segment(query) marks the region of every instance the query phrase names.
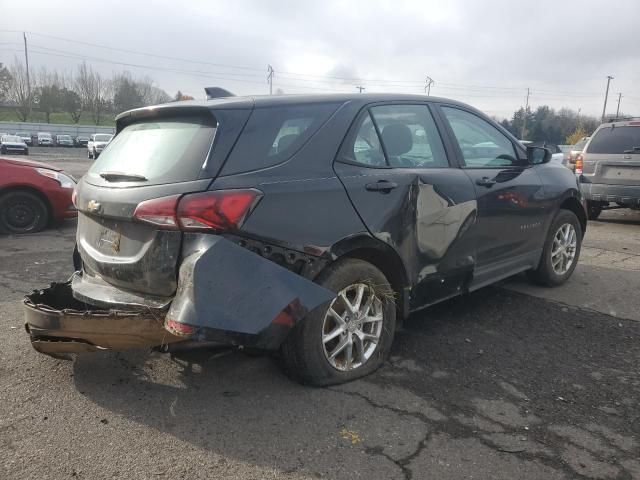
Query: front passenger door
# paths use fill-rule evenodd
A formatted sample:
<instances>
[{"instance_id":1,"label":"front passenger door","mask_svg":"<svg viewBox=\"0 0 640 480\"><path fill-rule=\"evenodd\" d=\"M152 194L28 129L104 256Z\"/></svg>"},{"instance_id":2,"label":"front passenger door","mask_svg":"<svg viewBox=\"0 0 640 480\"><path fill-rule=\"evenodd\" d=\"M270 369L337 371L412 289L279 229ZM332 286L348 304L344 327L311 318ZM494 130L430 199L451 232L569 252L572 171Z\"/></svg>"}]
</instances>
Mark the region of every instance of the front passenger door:
<instances>
[{"instance_id":1,"label":"front passenger door","mask_svg":"<svg viewBox=\"0 0 640 480\"><path fill-rule=\"evenodd\" d=\"M541 179L525 158L516 148L513 141L489 121L472 112L456 106L440 106L458 150L461 167L473 182L478 202L478 221L476 226L477 254L478 269L474 276L477 283L502 277L523 269L536 266L541 252L544 235L545 204Z\"/></svg>"}]
</instances>

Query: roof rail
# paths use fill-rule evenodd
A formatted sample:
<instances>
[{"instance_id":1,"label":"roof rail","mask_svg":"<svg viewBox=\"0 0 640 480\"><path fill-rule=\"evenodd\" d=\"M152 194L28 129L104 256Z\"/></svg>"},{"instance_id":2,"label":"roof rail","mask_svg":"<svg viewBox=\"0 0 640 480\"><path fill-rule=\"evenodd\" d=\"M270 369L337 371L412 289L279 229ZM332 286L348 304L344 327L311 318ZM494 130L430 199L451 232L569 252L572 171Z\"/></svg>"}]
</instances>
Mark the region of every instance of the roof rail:
<instances>
[{"instance_id":1,"label":"roof rail","mask_svg":"<svg viewBox=\"0 0 640 480\"><path fill-rule=\"evenodd\" d=\"M622 117L612 117L606 120L604 123L612 123L622 121L629 121L640 120L640 117L636 116L626 116Z\"/></svg>"}]
</instances>

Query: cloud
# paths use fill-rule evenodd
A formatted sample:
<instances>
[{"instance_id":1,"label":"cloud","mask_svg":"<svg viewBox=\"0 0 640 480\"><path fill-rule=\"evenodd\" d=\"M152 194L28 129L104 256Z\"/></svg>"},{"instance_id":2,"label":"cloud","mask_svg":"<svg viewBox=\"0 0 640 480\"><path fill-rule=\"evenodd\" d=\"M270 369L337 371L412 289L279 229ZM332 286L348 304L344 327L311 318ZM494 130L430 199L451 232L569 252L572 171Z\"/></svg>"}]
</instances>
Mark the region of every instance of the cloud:
<instances>
[{"instance_id":1,"label":"cloud","mask_svg":"<svg viewBox=\"0 0 640 480\"><path fill-rule=\"evenodd\" d=\"M274 86L290 93L313 93L321 91L355 91L355 86L362 83L368 91L422 92L426 75L435 79L432 94L464 100L494 115L506 116L523 104L527 86L531 89L531 104L582 108L583 113L600 114L607 74L615 76L611 92L623 92L626 111L640 112L640 60L637 47L637 20L640 16L640 1L620 0L616 2L527 0L385 1L380 0L304 2L293 0L236 0L232 2L193 0L179 4L168 1L114 1L108 5L92 0L65 2L65 7L31 0L22 0L3 12L6 26L102 45L204 62L200 64L114 51L29 34L33 64L70 70L80 59L63 57L59 52L151 67L147 68L87 60L106 75L126 68L136 74L152 76L160 86L172 93L178 90L202 98L204 86L219 85L241 94L267 93L266 68L269 63L275 67ZM11 63L19 44L1 52L0 61ZM0 41L20 43L19 34L1 33ZM57 56L38 53L37 45L58 50Z\"/></svg>"}]
</instances>

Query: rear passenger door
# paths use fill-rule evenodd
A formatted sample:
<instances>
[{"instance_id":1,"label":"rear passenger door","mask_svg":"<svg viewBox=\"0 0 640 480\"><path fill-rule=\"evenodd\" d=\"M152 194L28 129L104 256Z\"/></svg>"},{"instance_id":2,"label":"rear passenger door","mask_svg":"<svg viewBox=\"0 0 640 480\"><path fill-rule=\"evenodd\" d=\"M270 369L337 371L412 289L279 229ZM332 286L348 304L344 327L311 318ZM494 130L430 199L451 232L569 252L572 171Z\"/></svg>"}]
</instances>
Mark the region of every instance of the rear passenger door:
<instances>
[{"instance_id":1,"label":"rear passenger door","mask_svg":"<svg viewBox=\"0 0 640 480\"><path fill-rule=\"evenodd\" d=\"M451 168L445 145L427 104L379 104L363 110L343 143L334 167L358 213L372 235L391 246L403 261L412 287L410 308L415 309L456 294L471 275L475 246L466 234L475 219L476 204L474 188L468 176L459 168Z\"/></svg>"},{"instance_id":2,"label":"rear passenger door","mask_svg":"<svg viewBox=\"0 0 640 480\"><path fill-rule=\"evenodd\" d=\"M547 212L541 179L524 155L516 149L515 142L490 122L475 113L456 106L441 105L441 111L456 149L458 160L463 170L473 182L478 200L478 222L474 229L477 242L477 258L478 268L474 276L474 285L478 286L536 265L545 236L543 229Z\"/></svg>"}]
</instances>

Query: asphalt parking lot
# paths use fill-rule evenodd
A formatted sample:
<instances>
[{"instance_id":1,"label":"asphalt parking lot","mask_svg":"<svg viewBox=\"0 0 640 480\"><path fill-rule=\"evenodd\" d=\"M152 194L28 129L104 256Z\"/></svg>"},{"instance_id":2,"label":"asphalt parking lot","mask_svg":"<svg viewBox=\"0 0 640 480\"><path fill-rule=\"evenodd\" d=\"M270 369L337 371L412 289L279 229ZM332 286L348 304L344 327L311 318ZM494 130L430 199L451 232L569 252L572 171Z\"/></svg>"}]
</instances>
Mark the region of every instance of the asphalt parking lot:
<instances>
[{"instance_id":1,"label":"asphalt parking lot","mask_svg":"<svg viewBox=\"0 0 640 480\"><path fill-rule=\"evenodd\" d=\"M397 479L556 479L567 478L640 479L640 212L617 210L603 213L600 221L590 222L579 266L569 283L555 290L532 287L519 277L439 305L409 319L397 336L390 361L374 375L351 384L323 389L304 387L288 380L270 357L252 357L236 351L193 351L174 356L145 352L87 354L72 361L59 361L33 352L22 326L21 298L26 292L70 276L75 220L32 236L0 238L0 331L3 335L0 368L0 477L9 479L46 478L192 478L293 479L330 478ZM30 158L59 165L78 178L91 165L84 149L31 149Z\"/></svg>"}]
</instances>

